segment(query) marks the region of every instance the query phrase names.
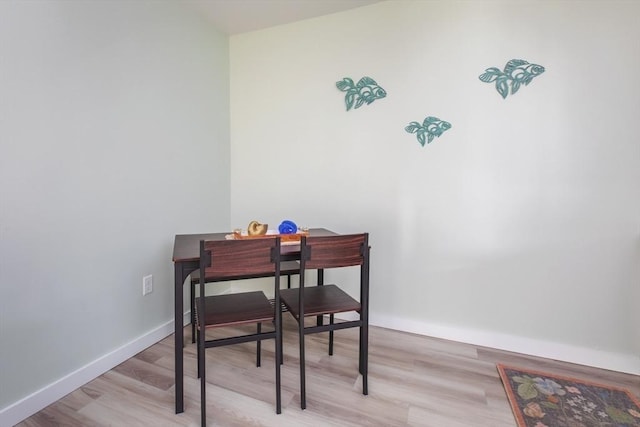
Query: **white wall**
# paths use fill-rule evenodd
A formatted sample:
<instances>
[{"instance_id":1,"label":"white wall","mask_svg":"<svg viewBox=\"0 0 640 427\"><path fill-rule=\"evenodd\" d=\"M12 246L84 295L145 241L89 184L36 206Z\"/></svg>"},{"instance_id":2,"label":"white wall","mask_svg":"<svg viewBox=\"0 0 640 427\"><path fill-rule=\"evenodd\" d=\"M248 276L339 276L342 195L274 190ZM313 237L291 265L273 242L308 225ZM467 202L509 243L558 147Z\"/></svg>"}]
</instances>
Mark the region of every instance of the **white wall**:
<instances>
[{"instance_id":1,"label":"white wall","mask_svg":"<svg viewBox=\"0 0 640 427\"><path fill-rule=\"evenodd\" d=\"M326 227L339 232L370 231L372 244L371 321L380 325L640 373L640 325L638 289L640 283L640 147L636 123L640 114L640 29L635 22L640 13L640 3L612 1L589 2L491 1L401 1L397 0L288 25L231 37L231 219L233 226L245 226L252 218L271 223L273 229L286 217L306 226ZM503 100L492 86L477 79L489 67L500 67L514 57L546 66L547 71L518 93ZM345 77L357 78L370 75L388 92L388 97L347 113L335 82ZM451 122L453 128L424 148L403 128L411 121L421 121L429 114Z\"/></svg>"},{"instance_id":2,"label":"white wall","mask_svg":"<svg viewBox=\"0 0 640 427\"><path fill-rule=\"evenodd\" d=\"M0 410L84 367L155 330L173 331L173 268L171 260L174 234L223 229L230 227L229 114L228 39L205 22L197 13L177 2L138 1L134 2L1 1L0 10ZM142 276L153 273L154 293L142 298Z\"/></svg>"}]
</instances>

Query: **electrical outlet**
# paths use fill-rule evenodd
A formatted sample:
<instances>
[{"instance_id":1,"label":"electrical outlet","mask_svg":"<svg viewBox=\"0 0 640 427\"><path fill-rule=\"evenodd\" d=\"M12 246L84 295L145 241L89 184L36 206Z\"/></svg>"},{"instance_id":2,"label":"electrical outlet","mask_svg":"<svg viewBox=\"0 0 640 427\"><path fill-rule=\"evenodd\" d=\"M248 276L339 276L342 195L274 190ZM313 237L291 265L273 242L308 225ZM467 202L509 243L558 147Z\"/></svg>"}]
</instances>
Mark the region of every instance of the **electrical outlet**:
<instances>
[{"instance_id":1,"label":"electrical outlet","mask_svg":"<svg viewBox=\"0 0 640 427\"><path fill-rule=\"evenodd\" d=\"M143 276L143 296L144 296L152 292L153 292L153 275Z\"/></svg>"}]
</instances>

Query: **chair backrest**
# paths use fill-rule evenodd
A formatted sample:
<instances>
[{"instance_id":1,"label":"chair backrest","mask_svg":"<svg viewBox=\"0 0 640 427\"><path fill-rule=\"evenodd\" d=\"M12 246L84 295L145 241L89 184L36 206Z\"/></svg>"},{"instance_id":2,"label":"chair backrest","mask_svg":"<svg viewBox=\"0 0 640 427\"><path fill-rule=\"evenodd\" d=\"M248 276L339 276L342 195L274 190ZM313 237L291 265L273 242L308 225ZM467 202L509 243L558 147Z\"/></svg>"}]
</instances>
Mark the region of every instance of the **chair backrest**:
<instances>
[{"instance_id":1,"label":"chair backrest","mask_svg":"<svg viewBox=\"0 0 640 427\"><path fill-rule=\"evenodd\" d=\"M369 256L370 250L368 242L368 233L330 236L302 237L301 241L299 300L298 314L304 318L304 298L305 276L304 272L308 269L321 271L325 269L360 266L360 303L362 307L362 316L368 320L369 280ZM317 280L322 281L320 273Z\"/></svg>"},{"instance_id":2,"label":"chair backrest","mask_svg":"<svg viewBox=\"0 0 640 427\"><path fill-rule=\"evenodd\" d=\"M333 268L353 266L368 266L368 257L369 253L368 238L368 233L359 234L313 237L302 237L301 246L301 263L303 263L305 269L316 269Z\"/></svg>"},{"instance_id":3,"label":"chair backrest","mask_svg":"<svg viewBox=\"0 0 640 427\"><path fill-rule=\"evenodd\" d=\"M208 241L200 241L201 266L200 277L215 277L219 278L230 277L234 278L269 273L273 273L277 278L280 274L280 237L267 238L240 240Z\"/></svg>"}]
</instances>

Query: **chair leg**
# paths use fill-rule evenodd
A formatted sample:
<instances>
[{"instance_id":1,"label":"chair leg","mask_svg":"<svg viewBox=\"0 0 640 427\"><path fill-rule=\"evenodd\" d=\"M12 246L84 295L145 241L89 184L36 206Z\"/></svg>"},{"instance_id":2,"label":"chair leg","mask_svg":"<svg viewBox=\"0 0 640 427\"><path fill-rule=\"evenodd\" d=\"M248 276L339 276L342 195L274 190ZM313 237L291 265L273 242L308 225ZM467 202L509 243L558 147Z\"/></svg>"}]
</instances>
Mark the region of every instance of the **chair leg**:
<instances>
[{"instance_id":1,"label":"chair leg","mask_svg":"<svg viewBox=\"0 0 640 427\"><path fill-rule=\"evenodd\" d=\"M276 387L276 413L280 415L282 411L281 406L281 376L282 352L282 319L281 310L276 309L275 318L275 329L276 331L275 348L276 353L275 358L275 371L276 379L275 377Z\"/></svg>"},{"instance_id":2,"label":"chair leg","mask_svg":"<svg viewBox=\"0 0 640 427\"><path fill-rule=\"evenodd\" d=\"M199 341L200 340L199 333L200 335L199 329L196 329L196 338L197 342L196 346L197 352L197 378L201 378L200 361L200 346Z\"/></svg>"},{"instance_id":3,"label":"chair leg","mask_svg":"<svg viewBox=\"0 0 640 427\"><path fill-rule=\"evenodd\" d=\"M359 360L358 369L360 374L363 374L363 366L364 362L363 357L363 349L362 345L363 339L363 330L361 326L359 329Z\"/></svg>"},{"instance_id":4,"label":"chair leg","mask_svg":"<svg viewBox=\"0 0 640 427\"><path fill-rule=\"evenodd\" d=\"M261 366L261 340L257 340L257 345L256 343L257 348L256 361L256 366L259 367ZM261 323L257 323L257 334L261 334Z\"/></svg>"},{"instance_id":5,"label":"chair leg","mask_svg":"<svg viewBox=\"0 0 640 427\"><path fill-rule=\"evenodd\" d=\"M281 366L283 363L284 354L283 349L283 342L282 321L282 309L281 309L276 312L279 319L280 336L279 341L279 362Z\"/></svg>"},{"instance_id":6,"label":"chair leg","mask_svg":"<svg viewBox=\"0 0 640 427\"><path fill-rule=\"evenodd\" d=\"M195 284L191 282L190 287L190 313L191 331L192 343L196 343L196 339L195 335L196 333L195 322Z\"/></svg>"},{"instance_id":7,"label":"chair leg","mask_svg":"<svg viewBox=\"0 0 640 427\"><path fill-rule=\"evenodd\" d=\"M361 351L361 369L363 385L363 394L368 396L368 324L364 323L362 327L360 328L361 332L361 345L360 343Z\"/></svg>"},{"instance_id":8,"label":"chair leg","mask_svg":"<svg viewBox=\"0 0 640 427\"><path fill-rule=\"evenodd\" d=\"M290 289L291 287L291 275L287 275L287 288Z\"/></svg>"},{"instance_id":9,"label":"chair leg","mask_svg":"<svg viewBox=\"0 0 640 427\"><path fill-rule=\"evenodd\" d=\"M304 318L299 319L299 330L300 352L300 387L301 409L305 410L306 406L306 391L305 387L306 383L305 378L305 345L304 322Z\"/></svg>"},{"instance_id":10,"label":"chair leg","mask_svg":"<svg viewBox=\"0 0 640 427\"><path fill-rule=\"evenodd\" d=\"M205 363L206 355L204 341L205 340L204 333L198 333L198 370L200 374L201 402L201 426L206 427L206 384Z\"/></svg>"},{"instance_id":11,"label":"chair leg","mask_svg":"<svg viewBox=\"0 0 640 427\"><path fill-rule=\"evenodd\" d=\"M333 355L333 351L334 345L333 347L334 341L334 330L330 330L329 333L329 353L328 353L330 356ZM333 325L334 323L334 314L330 314L330 324Z\"/></svg>"}]
</instances>

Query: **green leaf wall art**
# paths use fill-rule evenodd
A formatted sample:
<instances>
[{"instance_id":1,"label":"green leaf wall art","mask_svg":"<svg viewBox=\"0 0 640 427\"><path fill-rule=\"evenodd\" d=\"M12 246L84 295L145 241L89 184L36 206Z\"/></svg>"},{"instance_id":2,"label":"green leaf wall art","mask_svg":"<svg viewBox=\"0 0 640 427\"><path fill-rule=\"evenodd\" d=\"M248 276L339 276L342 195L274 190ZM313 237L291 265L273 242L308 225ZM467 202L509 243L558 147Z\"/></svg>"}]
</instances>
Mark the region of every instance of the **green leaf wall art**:
<instances>
[{"instance_id":1,"label":"green leaf wall art","mask_svg":"<svg viewBox=\"0 0 640 427\"><path fill-rule=\"evenodd\" d=\"M451 124L436 117L430 116L425 118L421 125L419 122L414 121L404 128L407 133L415 133L419 143L424 147L425 143L431 143L435 137L439 137L447 130L451 128Z\"/></svg>"},{"instance_id":2,"label":"green leaf wall art","mask_svg":"<svg viewBox=\"0 0 640 427\"><path fill-rule=\"evenodd\" d=\"M479 76L480 80L486 83L490 83L495 82L498 93L505 99L509 94L513 95L519 90L522 85L527 85L537 76L543 73L545 69L542 65L532 64L524 60L518 59L513 59L507 62L507 63L502 71L496 67L487 68L484 73Z\"/></svg>"},{"instance_id":3,"label":"green leaf wall art","mask_svg":"<svg viewBox=\"0 0 640 427\"><path fill-rule=\"evenodd\" d=\"M376 81L369 77L364 76L360 79L356 85L351 78L346 77L336 83L336 87L341 91L346 92L345 99L346 110L348 111L352 108L357 109L365 103L368 105L374 101L386 97L386 91L376 83Z\"/></svg>"}]
</instances>

